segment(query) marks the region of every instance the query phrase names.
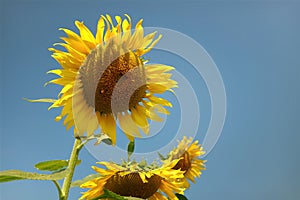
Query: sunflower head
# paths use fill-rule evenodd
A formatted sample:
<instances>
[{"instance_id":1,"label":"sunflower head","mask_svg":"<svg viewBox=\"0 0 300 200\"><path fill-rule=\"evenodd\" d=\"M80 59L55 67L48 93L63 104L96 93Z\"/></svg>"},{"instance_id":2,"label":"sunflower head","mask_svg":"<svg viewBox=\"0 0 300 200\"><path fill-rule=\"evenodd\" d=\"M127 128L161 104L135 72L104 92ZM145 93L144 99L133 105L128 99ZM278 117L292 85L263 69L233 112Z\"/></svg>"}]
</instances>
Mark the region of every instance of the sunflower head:
<instances>
[{"instance_id":1,"label":"sunflower head","mask_svg":"<svg viewBox=\"0 0 300 200\"><path fill-rule=\"evenodd\" d=\"M56 119L57 121L64 118L64 125L68 129L74 126L74 131L77 136L92 136L100 126L102 132L110 137L113 143L116 144L116 123L118 120L122 130L130 140L141 136L140 131L149 134L149 120L162 121L158 113L169 114L168 110L164 107L170 107L173 105L168 101L154 95L170 91L177 86L177 82L171 79L171 74L167 73L175 68L160 64L147 64L143 58L144 54L150 51L160 39L162 35L156 36L156 32L145 35L141 20L133 27L131 19L127 14L123 20L120 16L115 16L115 24L110 15L100 17L95 35L85 26L83 22L75 21L75 24L79 31L79 34L65 28L59 29L65 32L66 37L61 37L62 42L54 44L64 48L66 50L61 50L54 48L48 49L53 52L52 56L62 67L48 72L60 76L48 83L61 85L62 87L57 99L50 101L54 103L49 108L58 107L62 107L61 113ZM49 102L49 99L39 101Z\"/></svg>"},{"instance_id":2,"label":"sunflower head","mask_svg":"<svg viewBox=\"0 0 300 200\"><path fill-rule=\"evenodd\" d=\"M188 140L185 136L179 143L177 148L173 149L168 155L167 159L163 161L167 163L174 161L172 160L180 159L173 168L174 169L179 169L183 171L184 171L184 177L185 187L189 187L188 179L189 180L195 183L195 178L197 177L199 178L202 173L203 170L205 170L205 160L199 159L199 156L201 156L205 154L205 153L203 149L204 148L199 145L197 140L193 142L193 138L191 136Z\"/></svg>"},{"instance_id":3,"label":"sunflower head","mask_svg":"<svg viewBox=\"0 0 300 200\"><path fill-rule=\"evenodd\" d=\"M175 193L183 193L184 189L182 179L184 177L183 172L184 171L172 169L179 160L175 160L158 168L157 164L147 165L133 162L120 165L108 162L101 162L99 163L107 168L105 169L94 167L92 168L102 176L98 177L81 185L81 187L90 189L83 194L81 199L92 199L104 194L104 188L122 196L127 196L153 200L158 199L167 199L167 197L171 199L177 200Z\"/></svg>"}]
</instances>

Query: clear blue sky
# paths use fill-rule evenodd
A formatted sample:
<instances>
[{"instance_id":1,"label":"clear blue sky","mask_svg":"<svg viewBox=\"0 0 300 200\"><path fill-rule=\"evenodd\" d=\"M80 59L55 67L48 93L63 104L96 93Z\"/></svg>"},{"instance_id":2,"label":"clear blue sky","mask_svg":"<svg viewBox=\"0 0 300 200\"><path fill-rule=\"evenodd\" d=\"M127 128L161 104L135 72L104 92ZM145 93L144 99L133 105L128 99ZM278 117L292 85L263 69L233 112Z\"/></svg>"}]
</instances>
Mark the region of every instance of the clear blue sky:
<instances>
[{"instance_id":1,"label":"clear blue sky","mask_svg":"<svg viewBox=\"0 0 300 200\"><path fill-rule=\"evenodd\" d=\"M58 64L50 57L50 53L47 49L64 34L57 29L63 26L75 30L73 21L77 19L82 20L94 31L100 14L122 15L128 13L136 21L143 17L145 26L154 26L174 29L190 36L203 46L215 61L223 78L227 94L228 111L226 121L221 138L213 150L207 157L207 168L202 177L187 193L189 199L224 200L263 200L267 199L278 200L286 199L293 200L300 199L300 159L299 155L300 137L299 115L300 111L300 65L299 54L300 50L299 1L198 1L194 0L170 1L115 0L103 1L65 0L67 1L2 0L0 6L1 35L0 40L0 90L1 170L16 169L35 171L32 165L40 161L52 159L67 159L73 143L72 132L66 132L62 123L53 120L60 110L47 110L47 104L36 104L25 102L22 98L56 97L59 88L55 86L43 87L43 84L54 77L45 73L50 69L57 68ZM0 185L0 198L4 200L29 199L41 199L50 200L57 199L56 191L51 182L19 181ZM170 54L154 51L150 56L153 61L172 65L188 77L193 74L187 62ZM202 100L200 132L205 132L209 118L209 99L202 80L191 79L192 84L199 84L197 95ZM75 179L83 177L93 171L89 168L97 161L85 148L79 156L83 161L76 172ZM164 145L177 125L180 112L175 107L168 119L167 129L170 133L157 136L162 139L155 145ZM73 189L70 199L78 199L80 189ZM142 150L152 147L140 141L136 146Z\"/></svg>"}]
</instances>

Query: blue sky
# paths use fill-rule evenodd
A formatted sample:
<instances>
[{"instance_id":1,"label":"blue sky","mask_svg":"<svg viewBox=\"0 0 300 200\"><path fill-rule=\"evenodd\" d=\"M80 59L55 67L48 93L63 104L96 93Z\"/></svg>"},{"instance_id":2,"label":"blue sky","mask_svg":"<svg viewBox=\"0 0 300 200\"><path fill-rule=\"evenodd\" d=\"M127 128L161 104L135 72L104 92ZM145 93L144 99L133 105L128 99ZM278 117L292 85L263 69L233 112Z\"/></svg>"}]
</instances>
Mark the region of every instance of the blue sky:
<instances>
[{"instance_id":1,"label":"blue sky","mask_svg":"<svg viewBox=\"0 0 300 200\"><path fill-rule=\"evenodd\" d=\"M227 96L227 117L221 137L213 150L207 157L207 169L201 178L186 192L189 199L207 199L211 200L228 199L234 200L271 199L275 200L288 199L295 200L300 198L300 162L299 153L300 129L299 124L300 72L299 49L300 51L299 1L198 1L194 0L184 1L139 1L135 0L89 1L50 1L9 0L1 1L0 74L0 95L1 170L16 169L35 172L33 165L40 161L54 159L67 159L73 144L72 131L66 132L62 122L55 122L54 118L60 110L47 110L48 104L31 103L25 102L22 98L56 97L60 87L51 85L43 88L43 84L55 76L45 74L48 70L57 68L58 64L52 59L48 50L64 34L57 29L63 27L75 30L74 19L82 20L94 32L100 14L122 15L128 13L136 23L142 17L145 26L169 28L183 33L194 39L206 49L218 67L223 79ZM185 75L195 87L196 94L200 102L201 116L198 139L201 139L207 128L210 115L209 95L202 79L194 76L192 66L180 57L164 52L154 51L149 54L151 61L175 66L178 71ZM5 200L26 199L57 199L56 191L51 182L33 181L20 181L1 184L0 197ZM177 107L176 100L163 132L148 141L138 141L137 146L138 151L146 151L156 145L161 147L169 141L179 122L180 111ZM75 180L93 172L89 167L98 161L85 148L80 155L82 162L76 171ZM80 195L80 189L72 189L70 199L77 199ZM108 156L102 159L112 159Z\"/></svg>"}]
</instances>

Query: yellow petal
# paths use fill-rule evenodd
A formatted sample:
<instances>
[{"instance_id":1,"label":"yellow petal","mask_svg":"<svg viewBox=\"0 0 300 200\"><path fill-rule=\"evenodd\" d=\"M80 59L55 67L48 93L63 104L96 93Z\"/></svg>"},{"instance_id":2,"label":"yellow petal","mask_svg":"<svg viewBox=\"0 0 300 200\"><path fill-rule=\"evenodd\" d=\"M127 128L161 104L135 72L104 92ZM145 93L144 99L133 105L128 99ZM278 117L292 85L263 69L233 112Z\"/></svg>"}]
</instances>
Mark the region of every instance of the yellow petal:
<instances>
[{"instance_id":1,"label":"yellow petal","mask_svg":"<svg viewBox=\"0 0 300 200\"><path fill-rule=\"evenodd\" d=\"M133 142L134 141L134 137L131 135L125 133L125 135L128 139L129 141Z\"/></svg>"},{"instance_id":2,"label":"yellow petal","mask_svg":"<svg viewBox=\"0 0 300 200\"><path fill-rule=\"evenodd\" d=\"M113 116L111 115L100 115L100 113L98 112L96 112L97 117L101 128L103 132L104 133L108 135L112 141L112 144L115 145L116 143L116 122Z\"/></svg>"},{"instance_id":3,"label":"yellow petal","mask_svg":"<svg viewBox=\"0 0 300 200\"><path fill-rule=\"evenodd\" d=\"M101 17L105 20L107 29L105 34L104 37L104 41L108 41L110 39L111 35L111 31L110 24L108 20L105 16L101 15Z\"/></svg>"},{"instance_id":4,"label":"yellow petal","mask_svg":"<svg viewBox=\"0 0 300 200\"><path fill-rule=\"evenodd\" d=\"M76 127L79 135L83 135L86 131L87 133L87 127L90 120L91 116L90 110L89 110L87 105L84 105L80 112L79 112L73 115L76 115L76 125L77 125Z\"/></svg>"},{"instance_id":5,"label":"yellow petal","mask_svg":"<svg viewBox=\"0 0 300 200\"><path fill-rule=\"evenodd\" d=\"M140 172L139 175L143 183L147 183L148 181L147 182L146 177L144 173L142 172Z\"/></svg>"},{"instance_id":6,"label":"yellow petal","mask_svg":"<svg viewBox=\"0 0 300 200\"><path fill-rule=\"evenodd\" d=\"M106 18L110 24L113 29L114 27L114 25L110 16L111 15L106 14Z\"/></svg>"},{"instance_id":7,"label":"yellow petal","mask_svg":"<svg viewBox=\"0 0 300 200\"><path fill-rule=\"evenodd\" d=\"M83 62L85 60L86 56L86 55L78 51L72 47L68 44L64 43L55 43L54 46L58 45L62 46L71 54L80 61Z\"/></svg>"},{"instance_id":8,"label":"yellow petal","mask_svg":"<svg viewBox=\"0 0 300 200\"><path fill-rule=\"evenodd\" d=\"M169 101L162 98L157 97L152 95L149 95L147 98L152 102L156 104L159 104L165 106L172 107L172 105Z\"/></svg>"},{"instance_id":9,"label":"yellow petal","mask_svg":"<svg viewBox=\"0 0 300 200\"><path fill-rule=\"evenodd\" d=\"M149 91L152 93L156 93L160 94L165 92L167 89L167 87L161 84L151 83L149 83L148 86Z\"/></svg>"},{"instance_id":10,"label":"yellow petal","mask_svg":"<svg viewBox=\"0 0 300 200\"><path fill-rule=\"evenodd\" d=\"M97 116L96 118L95 114L93 114L88 122L87 132L87 136L91 136L97 129L99 124L97 120Z\"/></svg>"},{"instance_id":11,"label":"yellow petal","mask_svg":"<svg viewBox=\"0 0 300 200\"><path fill-rule=\"evenodd\" d=\"M53 54L51 56L64 68L69 68L73 69L76 68L76 69L81 65L82 61L83 60L81 60L75 56L68 52L61 51L53 48L49 48L48 50L53 52Z\"/></svg>"},{"instance_id":12,"label":"yellow petal","mask_svg":"<svg viewBox=\"0 0 300 200\"><path fill-rule=\"evenodd\" d=\"M152 102L147 102L143 100L142 101L143 105L145 106L148 113L148 116L146 116L152 120L160 122L161 122L164 120L160 117L159 117L155 111L156 111L155 107L160 105L154 105L150 103Z\"/></svg>"},{"instance_id":13,"label":"yellow petal","mask_svg":"<svg viewBox=\"0 0 300 200\"><path fill-rule=\"evenodd\" d=\"M141 19L136 25L134 34L133 35L131 39L130 46L130 48L134 49L138 49L141 45L140 44L142 43L142 39L144 34L144 31L142 25L143 19Z\"/></svg>"},{"instance_id":14,"label":"yellow petal","mask_svg":"<svg viewBox=\"0 0 300 200\"><path fill-rule=\"evenodd\" d=\"M166 181L162 180L162 184L161 184L159 189L164 192L164 193L168 195L168 197L172 200L178 200L178 199L175 194L174 194L172 190L169 186L169 185Z\"/></svg>"},{"instance_id":15,"label":"yellow petal","mask_svg":"<svg viewBox=\"0 0 300 200\"><path fill-rule=\"evenodd\" d=\"M156 31L154 32L149 34L144 37L143 40L141 48L144 49L150 44L157 33Z\"/></svg>"},{"instance_id":16,"label":"yellow petal","mask_svg":"<svg viewBox=\"0 0 300 200\"><path fill-rule=\"evenodd\" d=\"M131 27L131 25L126 18L125 20L124 18L122 25L122 31L125 32L130 31Z\"/></svg>"},{"instance_id":17,"label":"yellow petal","mask_svg":"<svg viewBox=\"0 0 300 200\"><path fill-rule=\"evenodd\" d=\"M29 102L41 102L50 103L54 103L58 100L56 99L46 99L48 98L42 99L37 99L33 100L25 98L22 98L25 100Z\"/></svg>"},{"instance_id":18,"label":"yellow petal","mask_svg":"<svg viewBox=\"0 0 300 200\"><path fill-rule=\"evenodd\" d=\"M89 47L87 46L77 34L72 31L71 31L67 29L61 28L58 30L63 30L66 34L68 37L69 38L62 37L61 39L65 41L68 44L78 51L87 55L90 51Z\"/></svg>"},{"instance_id":19,"label":"yellow petal","mask_svg":"<svg viewBox=\"0 0 300 200\"><path fill-rule=\"evenodd\" d=\"M94 39L94 37L90 30L82 23L84 22L75 21L75 24L78 29L79 29L80 33L80 35L82 39L83 40L87 41L93 44L94 44L94 49L96 45L95 37Z\"/></svg>"},{"instance_id":20,"label":"yellow petal","mask_svg":"<svg viewBox=\"0 0 300 200\"><path fill-rule=\"evenodd\" d=\"M159 74L170 71L175 69L174 67L170 66L163 65L159 64L148 64L146 65L145 66L145 67L147 74Z\"/></svg>"},{"instance_id":21,"label":"yellow petal","mask_svg":"<svg viewBox=\"0 0 300 200\"><path fill-rule=\"evenodd\" d=\"M157 43L162 37L162 35L159 35L157 39L152 42L148 47L148 48L143 50L139 52L140 57L141 56L146 53L150 51Z\"/></svg>"},{"instance_id":22,"label":"yellow petal","mask_svg":"<svg viewBox=\"0 0 300 200\"><path fill-rule=\"evenodd\" d=\"M149 125L146 117L145 114L140 114L137 110L133 108L132 110L131 108L131 114L132 118L136 124L138 124L141 129L142 129L145 134L148 134L149 132Z\"/></svg>"},{"instance_id":23,"label":"yellow petal","mask_svg":"<svg viewBox=\"0 0 300 200\"><path fill-rule=\"evenodd\" d=\"M64 86L58 95L59 98L62 94L69 94L73 92L73 85L72 84L68 84Z\"/></svg>"},{"instance_id":24,"label":"yellow petal","mask_svg":"<svg viewBox=\"0 0 300 200\"><path fill-rule=\"evenodd\" d=\"M125 111L125 115L123 115L120 113L119 112L117 116L122 130L122 131L128 135L130 135L134 137L141 137L140 133L139 132L138 128L132 119L130 115L126 112Z\"/></svg>"},{"instance_id":25,"label":"yellow petal","mask_svg":"<svg viewBox=\"0 0 300 200\"><path fill-rule=\"evenodd\" d=\"M105 27L105 25L103 17L101 16L98 22L97 29L96 37L96 41L98 44L102 44L103 40L104 31Z\"/></svg>"},{"instance_id":26,"label":"yellow petal","mask_svg":"<svg viewBox=\"0 0 300 200\"><path fill-rule=\"evenodd\" d=\"M76 70L80 67L81 63L82 62L76 61L71 57L73 56L67 55L63 55L55 53L54 53L50 56L53 57L62 67L62 68L70 70ZM50 47L49 51L51 49Z\"/></svg>"},{"instance_id":27,"label":"yellow petal","mask_svg":"<svg viewBox=\"0 0 300 200\"><path fill-rule=\"evenodd\" d=\"M64 125L65 125L71 121L73 120L73 115L72 114L68 114L66 118L64 120Z\"/></svg>"},{"instance_id":28,"label":"yellow petal","mask_svg":"<svg viewBox=\"0 0 300 200\"><path fill-rule=\"evenodd\" d=\"M67 132L70 128L74 126L74 120L72 120L68 122L66 126L66 127Z\"/></svg>"},{"instance_id":29,"label":"yellow petal","mask_svg":"<svg viewBox=\"0 0 300 200\"><path fill-rule=\"evenodd\" d=\"M117 29L118 33L121 33L121 28L122 20L120 16L115 16L115 18L117 22Z\"/></svg>"},{"instance_id":30,"label":"yellow petal","mask_svg":"<svg viewBox=\"0 0 300 200\"><path fill-rule=\"evenodd\" d=\"M166 81L170 79L172 75L173 74L167 73L161 73L153 74L155 73L151 74L149 74L151 73L147 74L147 78L154 79L156 79L163 82L164 81Z\"/></svg>"},{"instance_id":31,"label":"yellow petal","mask_svg":"<svg viewBox=\"0 0 300 200\"><path fill-rule=\"evenodd\" d=\"M150 115L148 110L144 107L140 105L136 105L136 109L141 116L146 118L150 118Z\"/></svg>"},{"instance_id":32,"label":"yellow petal","mask_svg":"<svg viewBox=\"0 0 300 200\"><path fill-rule=\"evenodd\" d=\"M106 167L108 169L114 171L123 171L127 169L119 165L115 164L111 162L97 162L97 163L102 165Z\"/></svg>"},{"instance_id":33,"label":"yellow petal","mask_svg":"<svg viewBox=\"0 0 300 200\"><path fill-rule=\"evenodd\" d=\"M156 104L154 109L158 111L157 112L164 114L169 115L170 113L167 109L158 104Z\"/></svg>"}]
</instances>

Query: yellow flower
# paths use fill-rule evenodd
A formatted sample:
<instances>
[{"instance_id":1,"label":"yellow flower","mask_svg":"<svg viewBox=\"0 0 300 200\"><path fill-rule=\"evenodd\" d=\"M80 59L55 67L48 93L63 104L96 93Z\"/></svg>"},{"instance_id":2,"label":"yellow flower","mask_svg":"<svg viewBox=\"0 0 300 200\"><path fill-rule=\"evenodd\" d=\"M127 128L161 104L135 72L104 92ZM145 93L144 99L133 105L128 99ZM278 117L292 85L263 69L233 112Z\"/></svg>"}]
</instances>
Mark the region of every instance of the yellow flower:
<instances>
[{"instance_id":1,"label":"yellow flower","mask_svg":"<svg viewBox=\"0 0 300 200\"><path fill-rule=\"evenodd\" d=\"M173 67L160 64L147 64L142 57L145 53L149 52L162 36L160 34L155 40L156 31L144 36L144 30L142 26L142 19L137 24L132 32L132 23L128 14L124 20L119 16L115 16L116 26L113 21L109 15L99 17L96 34L95 37L88 28L81 22L75 20L75 24L79 31L79 35L72 31L64 28L59 29L65 32L66 37L60 37L64 42L53 45L63 47L65 51L53 48L48 49L53 52L52 57L60 64L62 68L48 71L60 77L49 82L63 87L56 100L46 99L34 100L41 102L49 102L53 103L49 108L58 107L62 107L61 114L55 119L58 121L64 118L64 124L67 130L74 126L74 133L78 136L91 136L100 127L103 132L111 138L113 144L116 144L116 121L119 121L120 127L129 139L132 140L136 137L141 137L140 129L147 135L149 131L148 120L160 121L164 120L156 113L170 114L163 106L171 107L173 105L168 101L154 95L170 91L177 86L177 82L170 79L172 74L166 73L174 69Z\"/></svg>"},{"instance_id":2,"label":"yellow flower","mask_svg":"<svg viewBox=\"0 0 300 200\"><path fill-rule=\"evenodd\" d=\"M170 163L168 163L160 167L152 167L148 166L140 167L137 163L124 166L118 165L114 163L106 162L98 162L108 169L104 169L93 166L93 169L100 174L100 177L89 181L81 185L82 188L90 188L86 193L85 191L80 199L84 199L89 200L97 197L103 194L105 189L109 190L117 194L122 196L133 197L152 200L167 200L168 198L172 200L176 200L178 199L174 193L183 193L184 189L182 186L183 184L182 180L184 172L180 170L176 170L172 169L176 164L179 160L175 160ZM163 193L166 195L165 197Z\"/></svg>"},{"instance_id":3,"label":"yellow flower","mask_svg":"<svg viewBox=\"0 0 300 200\"><path fill-rule=\"evenodd\" d=\"M205 166L205 160L202 160L198 158L199 156L204 155L204 153L203 148L199 145L197 140L192 143L193 139L191 136L188 140L185 136L179 143L177 148L176 148L169 153L168 158L163 162L167 163L171 162L180 158L181 158L174 167L173 169L179 169L183 171L184 171L184 187L187 188L189 187L189 183L188 180L193 181L191 182L195 183L195 177L201 178L200 177L202 171L206 169Z\"/></svg>"}]
</instances>

